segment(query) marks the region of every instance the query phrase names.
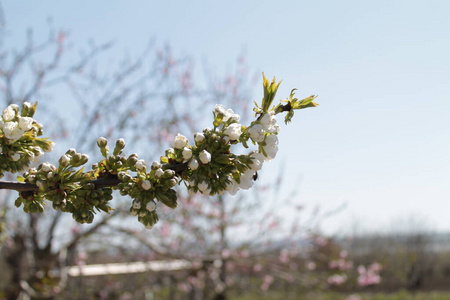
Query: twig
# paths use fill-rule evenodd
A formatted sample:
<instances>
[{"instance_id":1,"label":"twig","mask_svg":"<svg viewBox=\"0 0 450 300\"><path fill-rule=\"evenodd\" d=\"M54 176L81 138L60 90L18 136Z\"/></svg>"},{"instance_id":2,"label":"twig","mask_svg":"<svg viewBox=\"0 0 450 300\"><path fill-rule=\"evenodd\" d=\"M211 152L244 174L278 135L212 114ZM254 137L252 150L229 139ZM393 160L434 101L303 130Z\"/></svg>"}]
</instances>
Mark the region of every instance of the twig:
<instances>
[{"instance_id":1,"label":"twig","mask_svg":"<svg viewBox=\"0 0 450 300\"><path fill-rule=\"evenodd\" d=\"M27 192L25 191L36 192L40 190L35 184L13 181L0 181L0 189L4 189L15 190L19 192ZM115 187L121 182L118 178L114 177L107 178L102 178L91 181L95 186L95 188L111 187ZM179 174L180 173L187 168L188 162L184 163L170 166L165 169L170 169L174 171Z\"/></svg>"}]
</instances>

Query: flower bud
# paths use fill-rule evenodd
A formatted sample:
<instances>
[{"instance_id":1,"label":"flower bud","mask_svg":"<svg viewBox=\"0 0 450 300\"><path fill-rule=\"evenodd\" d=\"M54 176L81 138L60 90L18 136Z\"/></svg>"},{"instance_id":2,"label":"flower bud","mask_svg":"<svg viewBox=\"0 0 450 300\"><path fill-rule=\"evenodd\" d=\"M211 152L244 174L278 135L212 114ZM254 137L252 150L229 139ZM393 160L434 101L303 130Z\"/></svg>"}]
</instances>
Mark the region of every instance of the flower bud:
<instances>
[{"instance_id":1,"label":"flower bud","mask_svg":"<svg viewBox=\"0 0 450 300\"><path fill-rule=\"evenodd\" d=\"M123 138L121 138L117 140L116 143L113 153L115 155L119 155L121 153L125 146L125 142Z\"/></svg>"},{"instance_id":2,"label":"flower bud","mask_svg":"<svg viewBox=\"0 0 450 300\"><path fill-rule=\"evenodd\" d=\"M97 141L97 144L99 148L105 148L107 145L107 139L103 137L99 137Z\"/></svg>"},{"instance_id":3,"label":"flower bud","mask_svg":"<svg viewBox=\"0 0 450 300\"><path fill-rule=\"evenodd\" d=\"M154 170L156 170L162 167L161 163L160 163L157 161L153 161L151 168Z\"/></svg>"},{"instance_id":4,"label":"flower bud","mask_svg":"<svg viewBox=\"0 0 450 300\"><path fill-rule=\"evenodd\" d=\"M44 172L49 172L51 169L51 165L48 163L42 163L41 166L41 170Z\"/></svg>"},{"instance_id":5,"label":"flower bud","mask_svg":"<svg viewBox=\"0 0 450 300\"><path fill-rule=\"evenodd\" d=\"M141 204L140 201L134 200L132 203L133 210L134 209L139 210L141 208Z\"/></svg>"},{"instance_id":6,"label":"flower bud","mask_svg":"<svg viewBox=\"0 0 450 300\"><path fill-rule=\"evenodd\" d=\"M192 150L190 148L186 147L184 147L182 153L182 155L185 160L189 160L192 156Z\"/></svg>"},{"instance_id":7,"label":"flower bud","mask_svg":"<svg viewBox=\"0 0 450 300\"><path fill-rule=\"evenodd\" d=\"M155 210L157 206L155 202L152 199L151 201L147 203L146 208L147 211L151 212Z\"/></svg>"},{"instance_id":8,"label":"flower bud","mask_svg":"<svg viewBox=\"0 0 450 300\"><path fill-rule=\"evenodd\" d=\"M205 137L203 133L199 133L199 132L195 134L194 137L195 142L200 143L204 141L205 139Z\"/></svg>"},{"instance_id":9,"label":"flower bud","mask_svg":"<svg viewBox=\"0 0 450 300\"><path fill-rule=\"evenodd\" d=\"M86 154L82 154L81 157L80 164L82 165L86 163L87 163L87 162L89 158L90 157Z\"/></svg>"},{"instance_id":10,"label":"flower bud","mask_svg":"<svg viewBox=\"0 0 450 300\"><path fill-rule=\"evenodd\" d=\"M70 148L65 154L72 156L75 154L76 154L76 149L72 148Z\"/></svg>"},{"instance_id":11,"label":"flower bud","mask_svg":"<svg viewBox=\"0 0 450 300\"><path fill-rule=\"evenodd\" d=\"M135 166L138 160L138 158L137 154L131 154L128 158L126 163L129 167L134 166Z\"/></svg>"},{"instance_id":12,"label":"flower bud","mask_svg":"<svg viewBox=\"0 0 450 300\"><path fill-rule=\"evenodd\" d=\"M153 187L152 186L152 185L150 181L148 180L146 180L142 182L142 185L141 185L144 190L148 190Z\"/></svg>"},{"instance_id":13,"label":"flower bud","mask_svg":"<svg viewBox=\"0 0 450 300\"><path fill-rule=\"evenodd\" d=\"M211 154L205 150L204 150L199 154L199 158L202 163L205 164L209 163L211 160Z\"/></svg>"},{"instance_id":14,"label":"flower bud","mask_svg":"<svg viewBox=\"0 0 450 300\"><path fill-rule=\"evenodd\" d=\"M199 163L196 159L192 159L189 163L188 166L191 170L195 170L199 167Z\"/></svg>"},{"instance_id":15,"label":"flower bud","mask_svg":"<svg viewBox=\"0 0 450 300\"><path fill-rule=\"evenodd\" d=\"M146 166L146 164L144 160L138 160L135 165L135 166L137 170L141 171L145 170Z\"/></svg>"},{"instance_id":16,"label":"flower bud","mask_svg":"<svg viewBox=\"0 0 450 300\"><path fill-rule=\"evenodd\" d=\"M76 153L72 156L71 160L71 164L76 165L78 165L82 160L82 154L80 153Z\"/></svg>"},{"instance_id":17,"label":"flower bud","mask_svg":"<svg viewBox=\"0 0 450 300\"><path fill-rule=\"evenodd\" d=\"M165 152L166 157L170 158L174 158L173 157L175 154L175 152L173 148L168 148Z\"/></svg>"},{"instance_id":18,"label":"flower bud","mask_svg":"<svg viewBox=\"0 0 450 300\"><path fill-rule=\"evenodd\" d=\"M178 149L182 149L187 145L187 141L188 142L186 137L180 134L179 134L175 137L174 142L174 148Z\"/></svg>"},{"instance_id":19,"label":"flower bud","mask_svg":"<svg viewBox=\"0 0 450 300\"><path fill-rule=\"evenodd\" d=\"M173 178L169 180L169 187L172 187L176 185L177 184L177 180L174 178Z\"/></svg>"},{"instance_id":20,"label":"flower bud","mask_svg":"<svg viewBox=\"0 0 450 300\"><path fill-rule=\"evenodd\" d=\"M175 176L175 171L171 170L172 169L168 169L164 171L163 179L164 178L170 178L174 176Z\"/></svg>"},{"instance_id":21,"label":"flower bud","mask_svg":"<svg viewBox=\"0 0 450 300\"><path fill-rule=\"evenodd\" d=\"M164 173L164 171L160 168L156 170L155 173L156 178L160 178Z\"/></svg>"},{"instance_id":22,"label":"flower bud","mask_svg":"<svg viewBox=\"0 0 450 300\"><path fill-rule=\"evenodd\" d=\"M60 157L59 162L60 166L63 167L67 167L69 165L70 161L70 157L68 155L64 155Z\"/></svg>"},{"instance_id":23,"label":"flower bud","mask_svg":"<svg viewBox=\"0 0 450 300\"><path fill-rule=\"evenodd\" d=\"M208 183L207 183L204 181L200 182L197 186L198 188L202 193L208 189Z\"/></svg>"}]
</instances>

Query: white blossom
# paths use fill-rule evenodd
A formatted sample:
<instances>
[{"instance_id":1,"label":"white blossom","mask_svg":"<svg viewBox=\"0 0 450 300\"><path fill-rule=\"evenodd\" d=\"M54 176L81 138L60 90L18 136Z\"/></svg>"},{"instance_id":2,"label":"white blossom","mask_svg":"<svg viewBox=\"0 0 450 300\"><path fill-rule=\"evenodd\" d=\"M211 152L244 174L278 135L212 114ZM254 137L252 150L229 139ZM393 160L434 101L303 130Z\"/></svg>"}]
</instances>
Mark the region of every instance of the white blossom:
<instances>
[{"instance_id":1,"label":"white blossom","mask_svg":"<svg viewBox=\"0 0 450 300\"><path fill-rule=\"evenodd\" d=\"M188 142L186 137L178 133L174 140L174 148L178 149L182 149L187 145L187 141Z\"/></svg>"},{"instance_id":2,"label":"white blossom","mask_svg":"<svg viewBox=\"0 0 450 300\"><path fill-rule=\"evenodd\" d=\"M135 165L136 169L141 171L145 169L146 165L145 161L143 160L138 160Z\"/></svg>"},{"instance_id":3,"label":"white blossom","mask_svg":"<svg viewBox=\"0 0 450 300\"><path fill-rule=\"evenodd\" d=\"M265 141L266 145L262 147L264 151L267 155L266 160L268 161L274 158L275 158L276 155L278 150L278 139L276 135L270 135L266 137Z\"/></svg>"},{"instance_id":4,"label":"white blossom","mask_svg":"<svg viewBox=\"0 0 450 300\"><path fill-rule=\"evenodd\" d=\"M144 180L142 183L142 188L145 190L149 190L152 186L151 182L148 180Z\"/></svg>"},{"instance_id":5,"label":"white blossom","mask_svg":"<svg viewBox=\"0 0 450 300\"><path fill-rule=\"evenodd\" d=\"M222 138L225 143L229 143L230 139L231 138L227 135Z\"/></svg>"},{"instance_id":6,"label":"white blossom","mask_svg":"<svg viewBox=\"0 0 450 300\"><path fill-rule=\"evenodd\" d=\"M23 135L24 131L21 129L19 127L17 122L6 122L4 125L3 130L5 137L14 141L17 140Z\"/></svg>"},{"instance_id":7,"label":"white blossom","mask_svg":"<svg viewBox=\"0 0 450 300\"><path fill-rule=\"evenodd\" d=\"M277 124L276 126L276 117L273 112L265 114L264 114L260 121L260 122L262 126L265 131L271 133L275 133L279 132L280 128Z\"/></svg>"},{"instance_id":8,"label":"white blossom","mask_svg":"<svg viewBox=\"0 0 450 300\"><path fill-rule=\"evenodd\" d=\"M252 159L252 163L249 165L251 169L255 171L259 171L262 168L265 158L263 154L256 152L255 152L250 155L250 156Z\"/></svg>"},{"instance_id":9,"label":"white blossom","mask_svg":"<svg viewBox=\"0 0 450 300\"><path fill-rule=\"evenodd\" d=\"M192 156L192 150L190 148L186 147L184 147L182 153L182 155L185 160L189 160Z\"/></svg>"},{"instance_id":10,"label":"white blossom","mask_svg":"<svg viewBox=\"0 0 450 300\"><path fill-rule=\"evenodd\" d=\"M232 123L234 124L230 124L224 131L225 134L229 136L231 140L235 140L239 139L239 138L242 133L241 128L241 124L237 123Z\"/></svg>"},{"instance_id":11,"label":"white blossom","mask_svg":"<svg viewBox=\"0 0 450 300\"><path fill-rule=\"evenodd\" d=\"M254 182L253 177L255 173L255 171L251 169L250 169L241 174L239 186L240 188L245 190L249 189L253 186Z\"/></svg>"},{"instance_id":12,"label":"white blossom","mask_svg":"<svg viewBox=\"0 0 450 300\"><path fill-rule=\"evenodd\" d=\"M263 142L265 137L264 132L262 125L258 124L256 124L254 125L248 129L248 132L250 136L253 141L259 143Z\"/></svg>"},{"instance_id":13,"label":"white blossom","mask_svg":"<svg viewBox=\"0 0 450 300\"><path fill-rule=\"evenodd\" d=\"M235 195L239 189L239 186L236 181L232 179L230 183L228 185L227 183L226 189L231 195Z\"/></svg>"},{"instance_id":14,"label":"white blossom","mask_svg":"<svg viewBox=\"0 0 450 300\"><path fill-rule=\"evenodd\" d=\"M50 167L52 167L51 164L47 163L42 163L41 168L41 169L43 172L47 172L51 171L52 168Z\"/></svg>"},{"instance_id":15,"label":"white blossom","mask_svg":"<svg viewBox=\"0 0 450 300\"><path fill-rule=\"evenodd\" d=\"M15 154L11 156L12 160L14 161L18 161L20 159L21 155L19 153L15 153Z\"/></svg>"},{"instance_id":16,"label":"white blossom","mask_svg":"<svg viewBox=\"0 0 450 300\"><path fill-rule=\"evenodd\" d=\"M205 150L204 150L199 154L199 158L202 163L205 164L209 163L211 160L211 154Z\"/></svg>"},{"instance_id":17,"label":"white blossom","mask_svg":"<svg viewBox=\"0 0 450 300\"><path fill-rule=\"evenodd\" d=\"M226 111L225 107L221 104L216 104L214 108L214 111L213 111L215 115L221 115L225 116L226 115Z\"/></svg>"},{"instance_id":18,"label":"white blossom","mask_svg":"<svg viewBox=\"0 0 450 300\"><path fill-rule=\"evenodd\" d=\"M29 117L19 117L19 126L22 130L27 131L31 129L32 128L33 118Z\"/></svg>"},{"instance_id":19,"label":"white blossom","mask_svg":"<svg viewBox=\"0 0 450 300\"><path fill-rule=\"evenodd\" d=\"M147 211L151 212L155 210L157 206L155 202L153 201L149 201L146 206Z\"/></svg>"},{"instance_id":20,"label":"white blossom","mask_svg":"<svg viewBox=\"0 0 450 300\"><path fill-rule=\"evenodd\" d=\"M226 114L223 120L225 122L229 120L236 122L239 122L240 120L240 116L237 114L231 109L227 109Z\"/></svg>"},{"instance_id":21,"label":"white blossom","mask_svg":"<svg viewBox=\"0 0 450 300\"><path fill-rule=\"evenodd\" d=\"M199 163L196 159L192 159L189 163L188 165L191 170L195 170L199 167Z\"/></svg>"},{"instance_id":22,"label":"white blossom","mask_svg":"<svg viewBox=\"0 0 450 300\"><path fill-rule=\"evenodd\" d=\"M2 119L6 122L12 121L15 117L16 113L12 105L9 105L3 112Z\"/></svg>"},{"instance_id":23,"label":"white blossom","mask_svg":"<svg viewBox=\"0 0 450 300\"><path fill-rule=\"evenodd\" d=\"M194 137L195 142L201 143L202 142L205 140L205 137L203 133L198 132L198 133L195 134Z\"/></svg>"}]
</instances>

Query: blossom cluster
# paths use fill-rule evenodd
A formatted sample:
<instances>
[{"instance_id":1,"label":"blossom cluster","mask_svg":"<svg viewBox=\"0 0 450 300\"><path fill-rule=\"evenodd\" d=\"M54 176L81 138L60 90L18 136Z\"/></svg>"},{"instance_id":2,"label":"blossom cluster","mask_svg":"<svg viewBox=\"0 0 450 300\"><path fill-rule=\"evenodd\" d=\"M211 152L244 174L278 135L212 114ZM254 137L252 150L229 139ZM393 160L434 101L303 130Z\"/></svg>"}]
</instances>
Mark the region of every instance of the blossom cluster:
<instances>
[{"instance_id":1,"label":"blossom cluster","mask_svg":"<svg viewBox=\"0 0 450 300\"><path fill-rule=\"evenodd\" d=\"M37 123L33 118L37 104L33 105L25 101L21 112L18 105L14 104L9 105L3 112L0 118L0 179L4 172L16 172L21 171L27 167L33 162L38 162L42 155L46 152L52 151L54 144L53 142L37 137L43 135L42 125Z\"/></svg>"},{"instance_id":2,"label":"blossom cluster","mask_svg":"<svg viewBox=\"0 0 450 300\"><path fill-rule=\"evenodd\" d=\"M24 205L24 211L34 213L39 212L43 212L45 203L44 199L51 201L53 208L65 212L72 213L74 219L80 223L91 223L94 217L95 209L107 212L110 210L108 203L112 198L112 190L109 188L98 188L91 182L94 177L93 171L85 173L75 168L85 165L89 158L86 154L77 153L75 149L71 148L64 155L60 157L58 167L47 162L41 164L36 168L31 168L20 177L19 180L28 183L35 184L40 190L33 192L21 192L15 203L16 206Z\"/></svg>"},{"instance_id":3,"label":"blossom cluster","mask_svg":"<svg viewBox=\"0 0 450 300\"><path fill-rule=\"evenodd\" d=\"M317 106L312 102L313 96L300 101L293 97L293 91L286 105L271 106L279 84L274 81L270 84L264 76L264 95L261 106L256 105L254 110L256 119L248 126L242 125L240 116L231 109L219 104L215 105L213 112L213 128L207 128L195 134L191 144L185 136L179 134L174 138L172 147L167 149L159 161L152 162L150 167L134 153L127 157L122 153L125 146L124 139L118 139L111 153L107 140L101 136L96 142L103 157L99 162L92 164L92 171L84 172L84 166L89 160L88 155L79 153L73 147L60 157L58 166L43 162L36 168L31 168L17 179L33 186L30 190L22 191L16 201L16 206L22 206L25 212L43 212L45 199L51 202L54 209L71 213L76 221L82 223L92 223L96 211L111 212L109 202L115 189L122 195L129 195L133 200L129 210L146 228L150 228L159 220L156 211L159 202L171 208L177 207L177 196L174 186L183 183L187 188L189 193L200 193L204 195L212 195L228 193L234 195L238 190L251 188L258 172L265 162L275 159L278 149L278 134L281 128L277 124L276 115L283 112L290 114L289 121L295 109ZM10 105L3 113L0 119L0 172L17 172L22 170L46 151L52 150L53 142L37 137L43 134L42 126L33 119L37 104L24 103L21 114L18 105ZM232 148L239 144L247 149L253 144L255 149L246 150L248 154L235 154Z\"/></svg>"}]
</instances>

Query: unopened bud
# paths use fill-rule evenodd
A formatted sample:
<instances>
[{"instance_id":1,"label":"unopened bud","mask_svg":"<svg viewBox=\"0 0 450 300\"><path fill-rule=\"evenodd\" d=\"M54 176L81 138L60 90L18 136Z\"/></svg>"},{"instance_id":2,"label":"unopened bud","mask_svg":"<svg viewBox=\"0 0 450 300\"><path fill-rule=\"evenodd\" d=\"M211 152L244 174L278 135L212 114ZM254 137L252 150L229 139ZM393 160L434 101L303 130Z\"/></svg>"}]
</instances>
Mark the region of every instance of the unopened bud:
<instances>
[{"instance_id":1,"label":"unopened bud","mask_svg":"<svg viewBox=\"0 0 450 300\"><path fill-rule=\"evenodd\" d=\"M68 155L64 155L59 159L59 163L61 167L67 167L69 165L70 161L70 157Z\"/></svg>"},{"instance_id":2,"label":"unopened bud","mask_svg":"<svg viewBox=\"0 0 450 300\"><path fill-rule=\"evenodd\" d=\"M116 143L113 154L116 155L120 154L124 148L125 146L125 142L123 138L121 138L117 140Z\"/></svg>"},{"instance_id":3,"label":"unopened bud","mask_svg":"<svg viewBox=\"0 0 450 300\"><path fill-rule=\"evenodd\" d=\"M99 148L105 148L107 146L107 142L106 138L102 137L99 137L97 141L97 144Z\"/></svg>"},{"instance_id":4,"label":"unopened bud","mask_svg":"<svg viewBox=\"0 0 450 300\"><path fill-rule=\"evenodd\" d=\"M76 154L76 149L72 148L71 148L66 152L67 155L74 156L72 155Z\"/></svg>"}]
</instances>

